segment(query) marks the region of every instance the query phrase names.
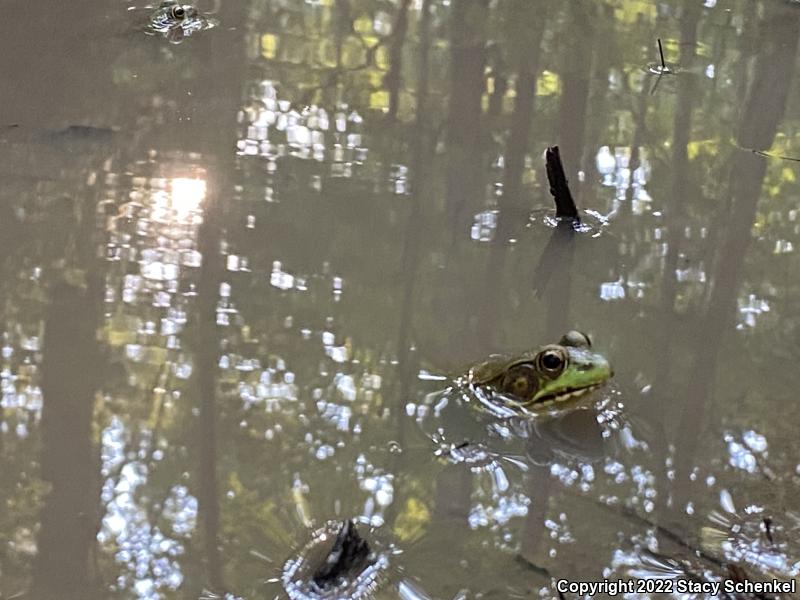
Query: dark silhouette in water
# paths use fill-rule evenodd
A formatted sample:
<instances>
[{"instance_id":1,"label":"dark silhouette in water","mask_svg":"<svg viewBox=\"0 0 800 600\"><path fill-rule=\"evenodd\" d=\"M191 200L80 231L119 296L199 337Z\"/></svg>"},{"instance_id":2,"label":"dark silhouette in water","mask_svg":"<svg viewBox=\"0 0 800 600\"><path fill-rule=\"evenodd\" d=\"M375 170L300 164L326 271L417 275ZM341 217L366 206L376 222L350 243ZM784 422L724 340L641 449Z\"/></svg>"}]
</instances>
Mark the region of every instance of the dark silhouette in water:
<instances>
[{"instance_id":1,"label":"dark silhouette in water","mask_svg":"<svg viewBox=\"0 0 800 600\"><path fill-rule=\"evenodd\" d=\"M580 225L580 217L568 184L558 146L547 147L545 156L546 169L550 192L553 197L556 208L556 216L559 222L553 231L534 271L533 280L533 292L538 297L545 292L554 274L561 274L556 279L556 283L550 290L550 300L548 304L548 323L553 333L567 328L569 299L570 298L572 265L574 253L573 239L576 225Z\"/></svg>"},{"instance_id":2,"label":"dark silhouette in water","mask_svg":"<svg viewBox=\"0 0 800 600\"><path fill-rule=\"evenodd\" d=\"M546 168L548 180L550 187L550 192L553 196L556 207L556 216L559 218L566 218L573 219L574 223L580 221L575 203L569 188L558 146L547 147L545 156L546 158Z\"/></svg>"},{"instance_id":3,"label":"dark silhouette in water","mask_svg":"<svg viewBox=\"0 0 800 600\"><path fill-rule=\"evenodd\" d=\"M96 307L90 291L62 282L53 287L51 303L46 315L42 370L43 387L41 477L51 486L45 498L40 517L41 527L37 537L38 553L34 564L32 597L42 600L98 598L90 567L92 551L97 532L99 458L92 443L92 421L95 380L86 374L93 372L90 366L98 361L98 349L95 334Z\"/></svg>"},{"instance_id":4,"label":"dark silhouette in water","mask_svg":"<svg viewBox=\"0 0 800 600\"><path fill-rule=\"evenodd\" d=\"M323 564L312 574L312 580L320 589L324 590L331 586L335 586L340 579L346 579L358 574L371 564L371 552L368 543L360 535L351 519L343 522L335 541Z\"/></svg>"}]
</instances>

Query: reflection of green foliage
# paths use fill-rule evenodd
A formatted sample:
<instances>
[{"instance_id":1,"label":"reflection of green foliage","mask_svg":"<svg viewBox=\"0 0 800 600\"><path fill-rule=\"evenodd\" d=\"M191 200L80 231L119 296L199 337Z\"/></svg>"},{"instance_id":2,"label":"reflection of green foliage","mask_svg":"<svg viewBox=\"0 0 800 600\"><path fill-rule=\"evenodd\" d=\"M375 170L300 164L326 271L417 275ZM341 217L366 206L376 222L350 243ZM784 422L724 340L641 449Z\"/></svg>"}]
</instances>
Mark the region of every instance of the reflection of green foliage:
<instances>
[{"instance_id":1,"label":"reflection of green foliage","mask_svg":"<svg viewBox=\"0 0 800 600\"><path fill-rule=\"evenodd\" d=\"M156 45L145 44L137 46L120 57L112 66L112 75L113 81L117 86L135 87L139 93L146 92L156 95L163 86L163 82L173 80L191 80L196 77L194 62L188 54L181 54L162 44ZM142 86L147 86L152 83L152 87L145 91Z\"/></svg>"},{"instance_id":2,"label":"reflection of green foliage","mask_svg":"<svg viewBox=\"0 0 800 600\"><path fill-rule=\"evenodd\" d=\"M425 503L413 496L408 498L405 504L400 511L394 524L393 532L397 535L398 539L404 542L412 542L418 540L424 534L426 526L430 519L430 512Z\"/></svg>"},{"instance_id":3,"label":"reflection of green foliage","mask_svg":"<svg viewBox=\"0 0 800 600\"><path fill-rule=\"evenodd\" d=\"M259 490L249 489L239 481L237 473L229 473L225 486L228 491L222 510L223 519L222 528L224 535L222 542L227 556L237 558L228 562L230 570L229 575L233 582L247 582L244 587L237 586L237 593L246 597L256 597L261 591L260 582L267 578L271 571L276 571L288 554L287 550L297 545L297 528L292 528L283 507L287 505L288 496L262 498ZM266 557L273 563L265 563L261 557Z\"/></svg>"},{"instance_id":4,"label":"reflection of green foliage","mask_svg":"<svg viewBox=\"0 0 800 600\"><path fill-rule=\"evenodd\" d=\"M11 597L27 588L32 567L36 552L36 536L43 499L49 488L38 478L36 463L31 464L31 456L35 456L39 446L29 440L15 440L6 436L3 442L2 466L0 470L0 545L4 550L0 552L0 591L4 596Z\"/></svg>"}]
</instances>

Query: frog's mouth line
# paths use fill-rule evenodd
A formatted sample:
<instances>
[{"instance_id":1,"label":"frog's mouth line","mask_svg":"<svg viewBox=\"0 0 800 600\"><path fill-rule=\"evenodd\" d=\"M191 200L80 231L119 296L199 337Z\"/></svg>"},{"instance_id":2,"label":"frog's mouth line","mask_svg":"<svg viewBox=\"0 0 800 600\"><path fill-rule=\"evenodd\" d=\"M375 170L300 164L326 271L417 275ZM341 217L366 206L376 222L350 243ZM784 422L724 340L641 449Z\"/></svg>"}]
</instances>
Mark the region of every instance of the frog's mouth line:
<instances>
[{"instance_id":1,"label":"frog's mouth line","mask_svg":"<svg viewBox=\"0 0 800 600\"><path fill-rule=\"evenodd\" d=\"M556 404L585 395L603 386L605 383L598 383L589 386L578 388L569 388L543 396L533 401L531 406L538 408L545 407L551 405Z\"/></svg>"}]
</instances>

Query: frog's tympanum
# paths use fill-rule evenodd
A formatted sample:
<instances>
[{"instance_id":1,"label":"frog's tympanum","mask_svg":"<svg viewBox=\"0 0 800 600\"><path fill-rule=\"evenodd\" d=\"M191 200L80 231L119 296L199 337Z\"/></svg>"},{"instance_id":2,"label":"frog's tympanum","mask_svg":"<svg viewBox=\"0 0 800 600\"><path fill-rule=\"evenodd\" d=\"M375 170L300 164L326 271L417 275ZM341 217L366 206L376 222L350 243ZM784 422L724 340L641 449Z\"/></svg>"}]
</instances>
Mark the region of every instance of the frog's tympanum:
<instances>
[{"instance_id":1,"label":"frog's tympanum","mask_svg":"<svg viewBox=\"0 0 800 600\"><path fill-rule=\"evenodd\" d=\"M172 43L180 43L187 37L198 31L212 28L218 24L216 20L200 13L197 8L189 4L182 4L175 0L164 0L156 10L151 14L146 31L152 34L159 34L164 36Z\"/></svg>"},{"instance_id":2,"label":"frog's tympanum","mask_svg":"<svg viewBox=\"0 0 800 600\"><path fill-rule=\"evenodd\" d=\"M489 392L493 401L518 412L529 413L567 409L575 406L577 400L604 384L614 374L606 358L592 349L590 339L585 334L575 331L570 331L562 337L558 344L547 345L536 351L530 351L516 357L495 356L469 370L465 382L476 391Z\"/></svg>"}]
</instances>

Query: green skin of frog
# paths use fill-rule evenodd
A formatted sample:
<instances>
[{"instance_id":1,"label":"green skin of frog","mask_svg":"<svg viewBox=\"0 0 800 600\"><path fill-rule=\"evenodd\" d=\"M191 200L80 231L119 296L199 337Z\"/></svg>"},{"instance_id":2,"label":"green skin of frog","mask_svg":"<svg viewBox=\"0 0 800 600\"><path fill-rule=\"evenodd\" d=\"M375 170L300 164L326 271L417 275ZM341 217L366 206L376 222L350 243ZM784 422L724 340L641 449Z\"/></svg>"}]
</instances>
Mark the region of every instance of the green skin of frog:
<instances>
[{"instance_id":1,"label":"green skin of frog","mask_svg":"<svg viewBox=\"0 0 800 600\"><path fill-rule=\"evenodd\" d=\"M577 331L570 331L562 337L558 344L547 345L537 351L530 351L516 357L494 357L471 368L466 377L466 383L475 388L488 390L501 395L506 406L521 412L532 413L572 408L586 395L604 384L614 375L607 358L593 350L588 336Z\"/></svg>"}]
</instances>

